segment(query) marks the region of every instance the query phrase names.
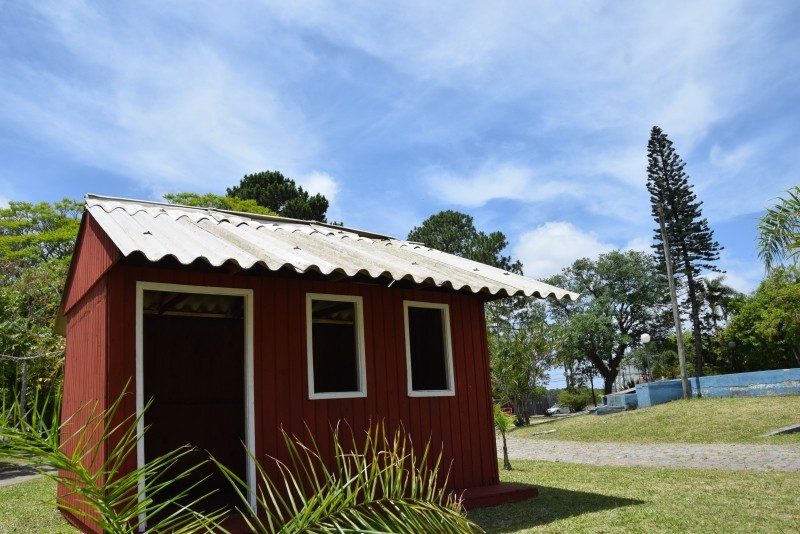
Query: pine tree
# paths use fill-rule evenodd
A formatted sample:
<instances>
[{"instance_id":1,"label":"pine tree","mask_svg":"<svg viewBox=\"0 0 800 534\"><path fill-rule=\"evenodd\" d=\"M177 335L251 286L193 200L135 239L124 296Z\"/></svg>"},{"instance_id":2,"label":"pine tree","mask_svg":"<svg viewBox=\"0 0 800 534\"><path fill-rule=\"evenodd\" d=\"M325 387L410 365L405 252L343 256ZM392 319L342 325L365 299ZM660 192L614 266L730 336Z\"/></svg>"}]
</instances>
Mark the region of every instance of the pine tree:
<instances>
[{"instance_id":1,"label":"pine tree","mask_svg":"<svg viewBox=\"0 0 800 534\"><path fill-rule=\"evenodd\" d=\"M675 272L676 282L682 282L687 292L686 304L689 308L692 326L695 355L695 369L697 377L702 375L703 355L701 323L700 316L703 303L702 280L699 275L704 271L723 272L714 265L722 248L715 240L707 220L702 215L701 208L702 202L697 200L684 169L686 165L673 148L673 144L659 127L653 126L648 144L647 187L651 198L652 214L656 223L654 249L662 265L665 265L658 209L659 203L663 208L664 220Z\"/></svg>"}]
</instances>

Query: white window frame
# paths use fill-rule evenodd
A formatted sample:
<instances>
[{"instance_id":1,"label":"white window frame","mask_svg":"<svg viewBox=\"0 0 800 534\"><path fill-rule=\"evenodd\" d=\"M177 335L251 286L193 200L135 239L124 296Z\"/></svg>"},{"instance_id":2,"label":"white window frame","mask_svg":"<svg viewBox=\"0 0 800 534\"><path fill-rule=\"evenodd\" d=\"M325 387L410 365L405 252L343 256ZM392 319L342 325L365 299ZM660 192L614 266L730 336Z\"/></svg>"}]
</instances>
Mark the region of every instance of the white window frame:
<instances>
[{"instance_id":1,"label":"white window frame","mask_svg":"<svg viewBox=\"0 0 800 534\"><path fill-rule=\"evenodd\" d=\"M357 398L362 398L367 396L366 366L363 309L363 298L357 295L306 293L306 326L307 348L307 372L308 396L310 400ZM313 307L311 303L315 300L347 302L355 303L355 316L357 371L359 386L358 390L343 392L324 392L316 393L314 385L313 340Z\"/></svg>"},{"instance_id":2,"label":"white window frame","mask_svg":"<svg viewBox=\"0 0 800 534\"><path fill-rule=\"evenodd\" d=\"M256 467L253 457L256 453L255 444L253 337L253 289L242 288L160 283L136 281L136 322L135 326L136 340L136 360L135 364L136 378L137 450L137 465L140 469L145 463L146 434L143 414L145 402L144 395L144 345L143 341L144 333L143 323L144 307L143 295L146 290L199 294L239 296L244 298L245 325L244 356L245 418L245 440L247 448L252 454L242 451L246 456L246 476L248 488L248 501L253 511L257 511L256 488ZM144 486L146 481L141 477L138 483L138 499L141 503L145 498ZM140 532L146 528L146 519L143 513L139 518L141 523Z\"/></svg>"},{"instance_id":3,"label":"white window frame","mask_svg":"<svg viewBox=\"0 0 800 534\"><path fill-rule=\"evenodd\" d=\"M449 305L445 303L439 303L404 300L403 304L404 310L405 343L406 351L407 392L409 397L422 397L455 396L455 386L453 356L450 322ZM442 311L446 374L449 388L440 390L413 390L413 383L411 353L411 346L409 322L409 307L438 309Z\"/></svg>"}]
</instances>

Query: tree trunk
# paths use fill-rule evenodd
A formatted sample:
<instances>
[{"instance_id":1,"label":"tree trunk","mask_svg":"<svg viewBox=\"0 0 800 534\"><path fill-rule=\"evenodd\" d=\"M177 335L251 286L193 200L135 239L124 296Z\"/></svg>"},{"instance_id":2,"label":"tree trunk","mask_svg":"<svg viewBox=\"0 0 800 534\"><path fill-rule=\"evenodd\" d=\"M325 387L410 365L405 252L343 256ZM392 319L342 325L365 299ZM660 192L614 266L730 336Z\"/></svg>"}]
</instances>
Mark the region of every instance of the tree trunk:
<instances>
[{"instance_id":1,"label":"tree trunk","mask_svg":"<svg viewBox=\"0 0 800 534\"><path fill-rule=\"evenodd\" d=\"M503 454L504 470L512 470L512 466L511 466L508 454L507 444L506 437L506 433L502 431L503 449Z\"/></svg>"},{"instance_id":2,"label":"tree trunk","mask_svg":"<svg viewBox=\"0 0 800 534\"><path fill-rule=\"evenodd\" d=\"M694 278L692 272L691 266L684 253L684 259L685 273L687 277L688 295L690 305L695 356L696 398L702 397L700 390L699 377L703 375L702 367L703 361L702 334L700 320L700 308L696 300L697 295Z\"/></svg>"}]
</instances>

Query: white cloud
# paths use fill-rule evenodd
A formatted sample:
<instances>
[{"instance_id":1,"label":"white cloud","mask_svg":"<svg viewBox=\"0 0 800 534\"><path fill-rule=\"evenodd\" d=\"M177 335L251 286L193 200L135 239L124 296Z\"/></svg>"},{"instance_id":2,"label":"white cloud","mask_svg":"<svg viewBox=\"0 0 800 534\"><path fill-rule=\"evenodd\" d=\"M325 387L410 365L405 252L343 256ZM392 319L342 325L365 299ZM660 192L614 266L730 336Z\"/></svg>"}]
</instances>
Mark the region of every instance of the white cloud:
<instances>
[{"instance_id":1,"label":"white cloud","mask_svg":"<svg viewBox=\"0 0 800 534\"><path fill-rule=\"evenodd\" d=\"M445 202L470 207L481 206L492 199L506 199L532 201L546 200L561 195L574 194L574 189L569 184L552 181L536 180L532 169L526 166L510 162L502 162L488 161L470 174L460 174L439 169L429 170L426 174L424 180L435 194Z\"/></svg>"},{"instance_id":2,"label":"white cloud","mask_svg":"<svg viewBox=\"0 0 800 534\"><path fill-rule=\"evenodd\" d=\"M608 252L615 248L612 244L603 242L597 235L591 232L585 232L568 222L558 221L552 221L544 224L531 231L522 234L513 250L513 256L518 258L522 261L525 273L527 275L541 278L555 274L578 259L583 258L595 258L600 254Z\"/></svg>"},{"instance_id":3,"label":"white cloud","mask_svg":"<svg viewBox=\"0 0 800 534\"><path fill-rule=\"evenodd\" d=\"M334 177L329 174L324 172L315 171L301 176L297 178L297 182L301 185L308 191L313 194L319 193L326 197L332 206L336 202L336 198L340 188L339 184Z\"/></svg>"},{"instance_id":4,"label":"white cloud","mask_svg":"<svg viewBox=\"0 0 800 534\"><path fill-rule=\"evenodd\" d=\"M624 250L630 250L648 253L653 253L654 249L652 248L653 240L652 236L640 236L632 239L625 245Z\"/></svg>"},{"instance_id":5,"label":"white cloud","mask_svg":"<svg viewBox=\"0 0 800 534\"><path fill-rule=\"evenodd\" d=\"M179 27L171 12L142 10L120 24L121 13L107 15L102 7L78 3L53 5L41 3L40 32L49 36L76 66L69 70L44 68L32 63L9 63L0 94L5 104L0 112L20 130L48 140L76 160L96 168L131 177L155 194L171 190L219 191L246 173L276 168L291 176L306 172L309 159L317 153L321 142L308 126L303 113L289 101L257 70L234 60L207 35L182 35L162 27L164 17ZM207 30L216 27L208 21Z\"/></svg>"}]
</instances>

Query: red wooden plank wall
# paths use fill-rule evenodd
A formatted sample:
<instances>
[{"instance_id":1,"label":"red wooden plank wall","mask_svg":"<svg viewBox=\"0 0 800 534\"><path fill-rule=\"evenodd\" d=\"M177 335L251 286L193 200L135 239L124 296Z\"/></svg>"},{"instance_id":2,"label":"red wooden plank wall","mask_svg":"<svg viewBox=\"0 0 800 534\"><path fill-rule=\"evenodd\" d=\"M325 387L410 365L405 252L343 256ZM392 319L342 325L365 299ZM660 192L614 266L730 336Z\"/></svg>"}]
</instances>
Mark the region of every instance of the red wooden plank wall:
<instances>
[{"instance_id":1,"label":"red wooden plank wall","mask_svg":"<svg viewBox=\"0 0 800 534\"><path fill-rule=\"evenodd\" d=\"M106 408L106 386L105 382L106 370L106 336L107 330L106 287L105 280L101 279L71 310L67 318L66 355L64 373L64 392L62 408L62 422L66 422L62 435L62 447L69 453L73 452L75 440L69 438L94 415L101 413ZM59 500L73 507L89 512L89 508L81 503L74 495L67 495L64 487L58 487ZM93 468L98 468L106 460L102 449L95 459ZM97 532L97 526L90 522L82 526L85 530ZM91 426L98 429L94 440L97 441L102 428ZM78 519L71 517L74 522Z\"/></svg>"},{"instance_id":2,"label":"red wooden plank wall","mask_svg":"<svg viewBox=\"0 0 800 534\"><path fill-rule=\"evenodd\" d=\"M86 213L74 258L64 301L64 311L68 312L102 276L114 263L119 256L119 252L113 243L90 214Z\"/></svg>"},{"instance_id":3,"label":"red wooden plank wall","mask_svg":"<svg viewBox=\"0 0 800 534\"><path fill-rule=\"evenodd\" d=\"M434 448L443 450L443 464L447 469L452 464L449 485L452 489L496 484L499 478L492 420L488 362L483 305L479 298L461 294L392 288L374 285L259 276L242 273L236 275L134 266L119 264L108 273L109 324L108 396L115 398L129 379L131 392L135 375L135 281L252 288L254 292L254 357L256 452L261 459L270 454L282 457L280 427L298 436L306 436L306 426L311 430L323 451L329 454L331 426L344 420L359 434L374 423L385 422L390 431L401 425L409 432L414 443L420 445L430 440ZM305 297L306 292L359 295L363 298L367 385L367 398L309 400L307 388ZM450 310L456 393L453 397L409 397L407 393L403 307L403 299L447 303ZM130 396L124 405L129 414L135 410L134 399ZM186 379L191 380L191 370L187 369Z\"/></svg>"}]
</instances>

